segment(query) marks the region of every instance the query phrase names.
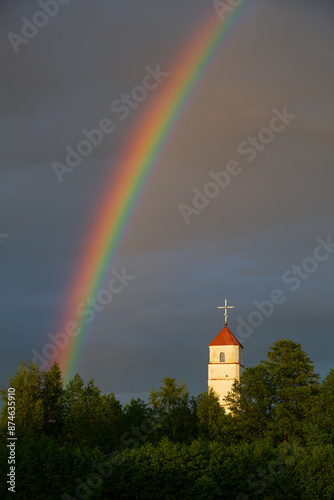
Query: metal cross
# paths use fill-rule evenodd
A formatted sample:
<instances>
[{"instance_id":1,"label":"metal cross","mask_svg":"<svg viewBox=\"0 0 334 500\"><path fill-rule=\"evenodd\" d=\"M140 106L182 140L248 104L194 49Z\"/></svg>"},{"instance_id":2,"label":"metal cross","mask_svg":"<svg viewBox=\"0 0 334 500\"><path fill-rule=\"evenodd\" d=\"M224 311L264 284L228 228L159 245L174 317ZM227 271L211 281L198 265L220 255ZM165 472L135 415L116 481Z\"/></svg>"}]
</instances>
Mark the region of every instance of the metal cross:
<instances>
[{"instance_id":1,"label":"metal cross","mask_svg":"<svg viewBox=\"0 0 334 500\"><path fill-rule=\"evenodd\" d=\"M225 306L219 306L216 308L220 308L225 309L225 314L224 312L225 320L225 327L228 324L227 321L228 316L227 311L230 308L234 308L234 306L227 306L227 299L225 299Z\"/></svg>"}]
</instances>

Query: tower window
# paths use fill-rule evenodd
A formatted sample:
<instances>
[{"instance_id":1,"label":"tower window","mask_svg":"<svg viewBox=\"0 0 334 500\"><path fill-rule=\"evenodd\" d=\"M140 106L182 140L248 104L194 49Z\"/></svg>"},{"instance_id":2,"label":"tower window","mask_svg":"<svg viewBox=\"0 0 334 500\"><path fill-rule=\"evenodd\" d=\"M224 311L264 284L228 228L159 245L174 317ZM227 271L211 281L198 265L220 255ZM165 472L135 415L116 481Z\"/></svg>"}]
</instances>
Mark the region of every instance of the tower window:
<instances>
[{"instance_id":1,"label":"tower window","mask_svg":"<svg viewBox=\"0 0 334 500\"><path fill-rule=\"evenodd\" d=\"M225 362L225 353L221 352L220 355L220 362Z\"/></svg>"}]
</instances>

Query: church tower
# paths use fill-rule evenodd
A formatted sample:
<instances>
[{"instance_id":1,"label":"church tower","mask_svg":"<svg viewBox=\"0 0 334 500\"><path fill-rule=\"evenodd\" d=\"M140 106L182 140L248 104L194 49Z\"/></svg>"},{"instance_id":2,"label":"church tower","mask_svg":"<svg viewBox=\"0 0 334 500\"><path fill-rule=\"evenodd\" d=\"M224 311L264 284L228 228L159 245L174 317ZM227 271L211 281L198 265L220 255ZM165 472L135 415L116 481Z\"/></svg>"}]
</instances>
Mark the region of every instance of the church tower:
<instances>
[{"instance_id":1,"label":"church tower","mask_svg":"<svg viewBox=\"0 0 334 500\"><path fill-rule=\"evenodd\" d=\"M234 336L227 326L227 319L228 317L227 310L235 306L227 306L227 299L224 306L218 308L225 309L225 326L221 331L209 345L208 383L208 388L212 388L219 397L221 406L224 406L227 412L229 411L224 397L230 392L235 379L239 380L243 368L242 361L242 351L243 347L239 341Z\"/></svg>"}]
</instances>

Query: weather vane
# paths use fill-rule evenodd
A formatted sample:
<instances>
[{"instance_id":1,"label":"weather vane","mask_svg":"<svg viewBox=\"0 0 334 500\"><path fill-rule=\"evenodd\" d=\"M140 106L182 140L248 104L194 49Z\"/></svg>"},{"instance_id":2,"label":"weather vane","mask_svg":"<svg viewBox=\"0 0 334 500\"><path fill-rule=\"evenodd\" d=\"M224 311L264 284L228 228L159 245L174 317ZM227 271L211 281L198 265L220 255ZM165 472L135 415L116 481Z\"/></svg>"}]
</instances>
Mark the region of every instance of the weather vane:
<instances>
[{"instance_id":1,"label":"weather vane","mask_svg":"<svg viewBox=\"0 0 334 500\"><path fill-rule=\"evenodd\" d=\"M218 306L217 308L225 309L224 315L225 317L225 327L228 323L228 320L227 322L228 317L227 310L230 308L234 308L234 306L228 306L227 303L227 299L225 299L225 306Z\"/></svg>"}]
</instances>

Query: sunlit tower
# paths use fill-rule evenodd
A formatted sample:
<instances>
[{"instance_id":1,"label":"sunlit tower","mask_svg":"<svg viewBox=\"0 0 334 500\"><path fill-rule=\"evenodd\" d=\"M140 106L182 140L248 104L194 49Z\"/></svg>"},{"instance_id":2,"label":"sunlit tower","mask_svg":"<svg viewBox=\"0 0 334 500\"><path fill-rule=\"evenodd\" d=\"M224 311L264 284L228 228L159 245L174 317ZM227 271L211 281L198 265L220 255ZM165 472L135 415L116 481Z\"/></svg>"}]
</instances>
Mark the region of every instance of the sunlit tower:
<instances>
[{"instance_id":1,"label":"sunlit tower","mask_svg":"<svg viewBox=\"0 0 334 500\"><path fill-rule=\"evenodd\" d=\"M234 381L239 380L243 368L242 361L242 352L243 346L234 336L227 326L228 322L228 309L235 306L227 306L227 301L225 298L225 306L218 307L225 310L224 314L225 318L224 328L220 332L209 345L208 383L208 388L212 388L219 397L221 406L224 406L227 412L229 411L225 399L226 395L230 392Z\"/></svg>"}]
</instances>

